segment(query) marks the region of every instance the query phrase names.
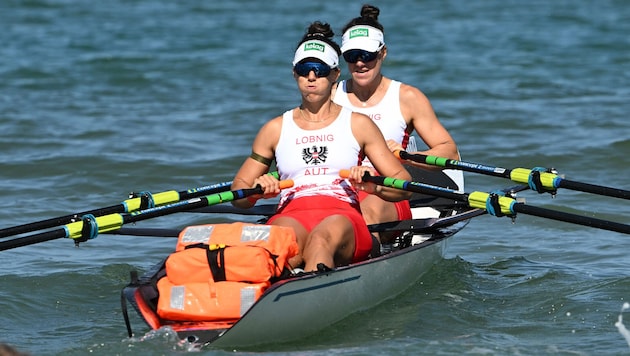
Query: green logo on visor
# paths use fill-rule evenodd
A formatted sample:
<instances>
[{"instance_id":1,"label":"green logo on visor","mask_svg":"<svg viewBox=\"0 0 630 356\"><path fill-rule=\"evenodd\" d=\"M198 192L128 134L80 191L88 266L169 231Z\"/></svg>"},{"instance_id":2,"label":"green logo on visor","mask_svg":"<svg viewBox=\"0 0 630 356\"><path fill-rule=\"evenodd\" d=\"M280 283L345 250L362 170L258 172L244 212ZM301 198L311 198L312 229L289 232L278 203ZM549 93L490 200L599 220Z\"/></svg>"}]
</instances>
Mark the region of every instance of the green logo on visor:
<instances>
[{"instance_id":1,"label":"green logo on visor","mask_svg":"<svg viewBox=\"0 0 630 356\"><path fill-rule=\"evenodd\" d=\"M325 52L325 46L321 44L312 42L308 42L310 43L306 43L304 49L306 51L312 50L316 50L321 52Z\"/></svg>"},{"instance_id":2,"label":"green logo on visor","mask_svg":"<svg viewBox=\"0 0 630 356\"><path fill-rule=\"evenodd\" d=\"M357 37L369 37L369 32L367 28L357 28L359 29L355 29L350 32L349 37L351 39Z\"/></svg>"}]
</instances>

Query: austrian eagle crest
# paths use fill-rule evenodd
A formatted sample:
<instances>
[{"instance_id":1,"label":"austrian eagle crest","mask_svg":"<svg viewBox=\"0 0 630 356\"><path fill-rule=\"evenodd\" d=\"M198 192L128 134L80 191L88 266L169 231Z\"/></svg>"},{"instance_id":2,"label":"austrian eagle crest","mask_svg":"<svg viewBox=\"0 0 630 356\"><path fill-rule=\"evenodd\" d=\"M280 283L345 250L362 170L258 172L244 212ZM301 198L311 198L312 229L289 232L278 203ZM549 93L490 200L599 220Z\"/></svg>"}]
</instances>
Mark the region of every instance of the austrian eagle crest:
<instances>
[{"instance_id":1,"label":"austrian eagle crest","mask_svg":"<svg viewBox=\"0 0 630 356\"><path fill-rule=\"evenodd\" d=\"M302 157L304 161L308 164L316 165L325 162L327 157L328 151L327 146L320 146L319 148L316 146L312 146L312 148L304 148L302 151Z\"/></svg>"}]
</instances>

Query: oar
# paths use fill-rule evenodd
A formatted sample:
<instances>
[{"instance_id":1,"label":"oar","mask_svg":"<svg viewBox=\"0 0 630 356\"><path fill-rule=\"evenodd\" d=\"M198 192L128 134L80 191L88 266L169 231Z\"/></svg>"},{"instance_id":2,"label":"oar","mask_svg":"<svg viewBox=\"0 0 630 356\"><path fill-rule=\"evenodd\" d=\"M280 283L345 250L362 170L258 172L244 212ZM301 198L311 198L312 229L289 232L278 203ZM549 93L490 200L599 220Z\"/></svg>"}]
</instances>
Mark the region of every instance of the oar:
<instances>
[{"instance_id":1,"label":"oar","mask_svg":"<svg viewBox=\"0 0 630 356\"><path fill-rule=\"evenodd\" d=\"M485 209L470 208L469 209L447 217L439 218L425 218L395 221L368 225L368 229L372 232L383 232L395 230L401 230L415 232L430 232L434 229L449 225L487 213ZM248 209L236 208L224 205L216 205L188 211L193 213L197 212L217 212L246 215L272 216L275 212L278 204L260 204ZM139 236L164 237L178 237L182 229L149 228L127 227L122 228L108 232L109 234ZM502 194L512 194L528 189L525 185L517 185L500 190ZM454 202L453 205L463 205L458 202Z\"/></svg>"},{"instance_id":2,"label":"oar","mask_svg":"<svg viewBox=\"0 0 630 356\"><path fill-rule=\"evenodd\" d=\"M83 242L96 237L100 233L119 229L125 224L189 210L245 198L249 196L263 193L262 188L258 187L223 192L151 208L136 211L129 214L116 213L97 217L90 215L83 215L80 221L70 223L55 229L6 241L0 242L0 251L60 238L72 238L76 243ZM293 180L282 180L279 187L283 189L293 186Z\"/></svg>"},{"instance_id":3,"label":"oar","mask_svg":"<svg viewBox=\"0 0 630 356\"><path fill-rule=\"evenodd\" d=\"M630 234L630 225L589 217L538 207L527 205L513 198L499 195L495 193L474 192L470 193L466 193L416 182L411 182L388 177L376 176L372 176L367 173L362 178L365 182L370 182L384 186L414 192L431 195L464 202L470 207L484 209L490 214L498 217L505 216L515 217L516 213L520 213L566 222L612 231L628 234ZM343 169L340 173L340 177L349 177L349 171Z\"/></svg>"},{"instance_id":4,"label":"oar","mask_svg":"<svg viewBox=\"0 0 630 356\"><path fill-rule=\"evenodd\" d=\"M438 228L456 223L464 220L468 220L472 218L487 213L482 209L471 209L464 212L451 216L440 218L425 218L404 220L375 224L368 225L368 229L372 232L403 231L409 231L417 233L424 232L433 232ZM157 237L177 238L183 229L151 228L123 227L118 230L107 232L112 234L121 235Z\"/></svg>"},{"instance_id":5,"label":"oar","mask_svg":"<svg viewBox=\"0 0 630 356\"><path fill-rule=\"evenodd\" d=\"M541 193L548 192L554 194L558 188L562 188L584 192L630 200L630 191L622 189L568 180L548 171L543 168L528 169L522 168L509 169L500 167L495 167L476 163L454 160L440 157L417 154L412 154L405 151L395 151L394 153L401 159L442 167L489 175L492 176L506 178L518 183L528 184L531 189Z\"/></svg>"},{"instance_id":6,"label":"oar","mask_svg":"<svg viewBox=\"0 0 630 356\"><path fill-rule=\"evenodd\" d=\"M0 229L0 238L12 236L24 233L36 231L67 224L80 220L80 216L89 215L99 216L117 213L128 213L142 209L150 208L210 194L228 191L232 183L231 181L186 190L177 192L173 190L152 194L148 192L137 193L131 198L124 201L119 204L82 212L21 225ZM270 173L278 178L277 172Z\"/></svg>"}]
</instances>

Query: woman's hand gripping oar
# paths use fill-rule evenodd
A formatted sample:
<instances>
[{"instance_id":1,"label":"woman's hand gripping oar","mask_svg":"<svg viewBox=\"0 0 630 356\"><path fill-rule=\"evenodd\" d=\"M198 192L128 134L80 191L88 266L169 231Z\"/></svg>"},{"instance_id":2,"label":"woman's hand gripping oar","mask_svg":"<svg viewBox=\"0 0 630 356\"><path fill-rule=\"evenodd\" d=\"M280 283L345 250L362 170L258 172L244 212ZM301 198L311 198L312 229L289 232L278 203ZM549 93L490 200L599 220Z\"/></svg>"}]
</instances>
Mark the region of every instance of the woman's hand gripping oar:
<instances>
[{"instance_id":1,"label":"woman's hand gripping oar","mask_svg":"<svg viewBox=\"0 0 630 356\"><path fill-rule=\"evenodd\" d=\"M401 198L392 199L388 196L386 191L390 187L380 184L376 184L371 179L367 179L367 177L372 177L378 173L371 167L359 166L355 166L350 169L343 169L339 171L339 176L343 178L349 179L354 188L358 191L364 191L369 194L374 194L379 196L385 200L397 201ZM405 198L409 198L411 194L408 194Z\"/></svg>"}]
</instances>

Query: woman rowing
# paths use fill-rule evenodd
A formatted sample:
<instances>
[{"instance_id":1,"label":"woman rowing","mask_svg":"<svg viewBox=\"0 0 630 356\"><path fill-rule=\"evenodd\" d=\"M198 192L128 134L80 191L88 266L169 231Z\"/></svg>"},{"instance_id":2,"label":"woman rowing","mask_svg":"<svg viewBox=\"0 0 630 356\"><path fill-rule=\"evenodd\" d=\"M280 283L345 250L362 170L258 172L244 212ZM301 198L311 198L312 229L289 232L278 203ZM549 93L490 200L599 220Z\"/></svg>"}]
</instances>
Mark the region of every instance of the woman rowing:
<instances>
[{"instance_id":1,"label":"woman rowing","mask_svg":"<svg viewBox=\"0 0 630 356\"><path fill-rule=\"evenodd\" d=\"M341 49L351 75L350 79L341 81L334 90L333 101L352 110L370 116L380 129L392 151L407 149L413 129L430 149L420 153L453 159L459 159L457 147L451 136L438 120L427 97L417 88L385 77L381 71L382 65L388 51L384 41L384 27L378 22L379 8L371 5L363 5L360 16L353 19L345 25ZM377 196L360 193L361 209L368 224L400 220L411 219L410 203L406 200L395 203L386 201ZM396 235L392 234L381 234L380 241L388 244ZM416 164L426 169L437 169L431 166ZM369 159L365 159L363 165L372 165Z\"/></svg>"},{"instance_id":2,"label":"woman rowing","mask_svg":"<svg viewBox=\"0 0 630 356\"><path fill-rule=\"evenodd\" d=\"M237 189L261 186L265 197L271 197L281 194L278 211L267 223L292 227L296 233L300 254L290 261L292 267L302 267L308 272L344 265L366 259L372 248L372 239L359 207L357 190L366 191L388 201L396 201L408 198L410 194L404 191L380 186L361 180L364 173L375 174L374 168L384 175L400 179L410 180L410 175L390 151L380 131L370 118L333 103L331 99L332 87L340 75L339 62L340 48L332 39L334 34L329 25L318 21L311 24L296 49L293 60L293 74L302 97L300 105L269 121L260 129L252 145L252 154L247 158L234 178L232 189ZM295 184L292 188L281 191L278 180L267 173L274 159L281 179L292 179ZM233 202L236 207L249 208L255 204L255 199L241 199ZM369 158L375 168L358 165L363 154ZM342 169L349 169L349 179L340 178L339 174Z\"/></svg>"}]
</instances>

